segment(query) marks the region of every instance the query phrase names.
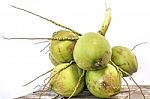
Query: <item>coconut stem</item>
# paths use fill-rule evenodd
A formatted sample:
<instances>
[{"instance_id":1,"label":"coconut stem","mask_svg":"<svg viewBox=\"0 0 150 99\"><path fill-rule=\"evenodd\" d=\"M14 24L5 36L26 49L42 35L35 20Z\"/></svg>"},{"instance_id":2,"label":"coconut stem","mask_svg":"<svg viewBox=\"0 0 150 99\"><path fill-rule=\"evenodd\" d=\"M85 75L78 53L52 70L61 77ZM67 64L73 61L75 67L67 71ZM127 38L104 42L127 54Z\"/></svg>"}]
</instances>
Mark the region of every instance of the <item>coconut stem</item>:
<instances>
[{"instance_id":1,"label":"coconut stem","mask_svg":"<svg viewBox=\"0 0 150 99\"><path fill-rule=\"evenodd\" d=\"M140 91L142 94L144 98L145 99L146 99L144 94L141 88L133 78L133 77L130 76L130 78L137 86L140 90Z\"/></svg>"},{"instance_id":2,"label":"coconut stem","mask_svg":"<svg viewBox=\"0 0 150 99\"><path fill-rule=\"evenodd\" d=\"M68 27L58 23L54 21L47 18L41 16L32 12L18 7L11 5L12 7L26 12L41 18L50 22L58 26L66 29L69 30L78 35L80 36L83 35L79 33L72 29Z\"/></svg>"},{"instance_id":3,"label":"coconut stem","mask_svg":"<svg viewBox=\"0 0 150 99\"><path fill-rule=\"evenodd\" d=\"M50 44L49 42L44 48L40 50L40 52L44 51Z\"/></svg>"},{"instance_id":4,"label":"coconut stem","mask_svg":"<svg viewBox=\"0 0 150 99\"><path fill-rule=\"evenodd\" d=\"M48 77L44 80L44 84L40 85L40 84L34 87L33 89L35 89L39 87L39 89L44 88L42 87L48 88L50 87L46 85L48 85L45 81L50 78ZM42 91L43 91L43 90L42 89Z\"/></svg>"},{"instance_id":5,"label":"coconut stem","mask_svg":"<svg viewBox=\"0 0 150 99\"><path fill-rule=\"evenodd\" d=\"M24 85L22 86L26 86L30 84L39 78L45 75L53 70L53 69L50 70L42 74L31 81Z\"/></svg>"},{"instance_id":6,"label":"coconut stem","mask_svg":"<svg viewBox=\"0 0 150 99\"><path fill-rule=\"evenodd\" d=\"M42 41L40 42L35 43L33 44L37 44L46 43L50 41Z\"/></svg>"},{"instance_id":7,"label":"coconut stem","mask_svg":"<svg viewBox=\"0 0 150 99\"><path fill-rule=\"evenodd\" d=\"M78 38L67 38L69 37L61 38L56 37L54 38L26 38L22 37L16 38L10 38L2 36L4 37L2 38L9 40L17 39L20 40L18 39L27 40L59 40L60 41L69 40L72 41L80 39Z\"/></svg>"},{"instance_id":8,"label":"coconut stem","mask_svg":"<svg viewBox=\"0 0 150 99\"><path fill-rule=\"evenodd\" d=\"M107 6L107 3L105 1L106 9L106 13L105 18L103 24L101 28L98 32L100 34L104 36L105 36L106 32L107 31L111 21L111 8Z\"/></svg>"},{"instance_id":9,"label":"coconut stem","mask_svg":"<svg viewBox=\"0 0 150 99\"><path fill-rule=\"evenodd\" d=\"M69 99L74 95L77 90L77 89L79 86L81 82L82 78L83 76L84 78L85 71L84 69L79 79L77 84L74 89L74 90L71 95L70 95L68 99Z\"/></svg>"},{"instance_id":10,"label":"coconut stem","mask_svg":"<svg viewBox=\"0 0 150 99\"><path fill-rule=\"evenodd\" d=\"M130 74L120 68L121 71L125 73L125 74L129 76L129 77L136 85L140 90L140 91L144 98L145 99L145 96L141 88L136 82Z\"/></svg>"},{"instance_id":11,"label":"coconut stem","mask_svg":"<svg viewBox=\"0 0 150 99\"><path fill-rule=\"evenodd\" d=\"M140 43L134 46L131 50L132 51L137 47L143 44L149 43L147 42L143 42L141 43Z\"/></svg>"},{"instance_id":12,"label":"coconut stem","mask_svg":"<svg viewBox=\"0 0 150 99\"><path fill-rule=\"evenodd\" d=\"M11 38L5 37L3 36L4 39L11 40L15 39L28 40L46 40L44 39L48 40L52 40L65 41L67 40L70 41L78 40L80 38L67 38L69 37L61 38L56 37L50 38L21 38L23 37L17 38ZM44 51L50 44L49 42L44 48L40 50L40 52ZM36 44L48 42L50 41L41 41L43 42L34 43ZM46 54L49 50L44 53Z\"/></svg>"},{"instance_id":13,"label":"coconut stem","mask_svg":"<svg viewBox=\"0 0 150 99\"><path fill-rule=\"evenodd\" d=\"M75 61L71 61L68 65L62 68L53 75L51 76L48 82L49 83L54 76L55 78L55 74L56 75L67 68L71 66L74 62Z\"/></svg>"},{"instance_id":14,"label":"coconut stem","mask_svg":"<svg viewBox=\"0 0 150 99\"><path fill-rule=\"evenodd\" d=\"M47 80L51 77L46 77L48 78L44 79L44 84L40 85L37 85L34 89L38 88L36 87L42 88L42 87L47 85L46 79Z\"/></svg>"},{"instance_id":15,"label":"coconut stem","mask_svg":"<svg viewBox=\"0 0 150 99\"><path fill-rule=\"evenodd\" d=\"M141 94L142 94L144 99L145 99L145 96L141 88L136 82L130 74L119 67L113 62L111 60L111 62L113 65L114 66L120 70L122 72L129 76L129 77L136 85L140 90Z\"/></svg>"},{"instance_id":16,"label":"coconut stem","mask_svg":"<svg viewBox=\"0 0 150 99\"><path fill-rule=\"evenodd\" d=\"M131 93L130 88L128 84L128 83L124 77L123 78L123 79L125 82L128 88L129 92L129 99L130 99L131 94L130 91Z\"/></svg>"},{"instance_id":17,"label":"coconut stem","mask_svg":"<svg viewBox=\"0 0 150 99\"><path fill-rule=\"evenodd\" d=\"M39 99L41 99L41 98L44 93L44 91L46 87L48 84L47 82L42 89L43 93L42 91L40 95L39 94Z\"/></svg>"}]
</instances>

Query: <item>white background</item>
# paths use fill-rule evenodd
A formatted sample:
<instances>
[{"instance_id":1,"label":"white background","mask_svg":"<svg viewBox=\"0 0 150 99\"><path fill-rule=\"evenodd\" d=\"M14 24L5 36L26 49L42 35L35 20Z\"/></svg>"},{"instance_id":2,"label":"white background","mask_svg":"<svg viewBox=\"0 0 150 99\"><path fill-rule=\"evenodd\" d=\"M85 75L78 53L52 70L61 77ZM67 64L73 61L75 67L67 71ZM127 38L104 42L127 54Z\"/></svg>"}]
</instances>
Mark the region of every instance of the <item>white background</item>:
<instances>
[{"instance_id":1,"label":"white background","mask_svg":"<svg viewBox=\"0 0 150 99\"><path fill-rule=\"evenodd\" d=\"M54 66L49 61L48 54L44 54L48 49L40 53L40 51L47 43L35 45L33 44L40 41L18 40L4 40L1 36L12 37L51 37L52 33L63 28L54 25L44 20L32 15L22 11L13 8L9 5L14 5L18 7L24 8L65 25L70 27L83 34L93 31L93 32L97 32L101 26L105 16L105 0L0 0L0 99L10 99L14 97L18 97L32 92L35 86L42 83L44 79L49 76L49 74L36 81L30 85L26 87L21 86L39 75L47 71ZM149 42L150 34L150 4L149 0L112 0L108 2L111 7L112 11L112 21L107 33L106 37L109 41L112 46L119 45L125 46L129 48L133 48L137 44L143 42ZM150 84L149 74L150 70L150 57L149 59L150 51L150 43L147 43L136 48L134 51L138 59L139 65L138 73L137 71L133 76L139 85L146 85ZM132 81L129 80L129 84L133 84Z\"/></svg>"}]
</instances>

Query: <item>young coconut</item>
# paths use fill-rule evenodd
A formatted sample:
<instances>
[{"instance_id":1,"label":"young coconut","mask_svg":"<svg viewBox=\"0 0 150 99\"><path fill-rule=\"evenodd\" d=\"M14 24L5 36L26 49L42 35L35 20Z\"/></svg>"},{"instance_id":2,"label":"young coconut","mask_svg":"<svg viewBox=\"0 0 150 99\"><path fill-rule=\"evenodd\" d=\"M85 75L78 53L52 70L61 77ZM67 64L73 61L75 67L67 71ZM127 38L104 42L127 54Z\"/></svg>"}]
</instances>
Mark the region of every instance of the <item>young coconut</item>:
<instances>
[{"instance_id":1,"label":"young coconut","mask_svg":"<svg viewBox=\"0 0 150 99\"><path fill-rule=\"evenodd\" d=\"M57 38L59 39L57 40L53 40L52 39L51 44L49 48L50 51L49 56L51 61L55 66L61 63L71 62L69 61L73 60L73 52L75 44L78 38L78 37L79 36L74 33L70 31L62 30L59 31L54 33L52 37L53 38ZM60 39L59 38L62 38L62 40Z\"/></svg>"},{"instance_id":2,"label":"young coconut","mask_svg":"<svg viewBox=\"0 0 150 99\"><path fill-rule=\"evenodd\" d=\"M117 71L117 70L113 65L109 64L108 63L106 68L93 71L87 71L86 74L85 78L87 87L88 89L94 96L102 98L108 98L115 95L119 93L121 88L121 76L122 76L121 72Z\"/></svg>"},{"instance_id":3,"label":"young coconut","mask_svg":"<svg viewBox=\"0 0 150 99\"><path fill-rule=\"evenodd\" d=\"M82 36L81 37L77 42L74 49L73 54L74 59L77 65L81 68L85 70L93 70L100 69L106 67L107 63L110 61L112 52L111 49L111 47L109 43L106 39L105 37L100 34L92 32L90 32Z\"/></svg>"},{"instance_id":4,"label":"young coconut","mask_svg":"<svg viewBox=\"0 0 150 99\"><path fill-rule=\"evenodd\" d=\"M60 95L65 97L69 97L74 96L81 92L83 88L85 83L84 78L84 70L80 69L75 63L69 64L71 63L63 63L55 67L51 74L50 79L51 79L50 82L50 88L55 92Z\"/></svg>"},{"instance_id":5,"label":"young coconut","mask_svg":"<svg viewBox=\"0 0 150 99\"><path fill-rule=\"evenodd\" d=\"M135 55L129 48L122 46L114 46L112 49L112 55L111 60L118 66L125 71L131 75L136 72L137 72L138 66L138 64L137 59ZM128 75L127 76L124 72L123 75L123 77L129 76Z\"/></svg>"}]
</instances>

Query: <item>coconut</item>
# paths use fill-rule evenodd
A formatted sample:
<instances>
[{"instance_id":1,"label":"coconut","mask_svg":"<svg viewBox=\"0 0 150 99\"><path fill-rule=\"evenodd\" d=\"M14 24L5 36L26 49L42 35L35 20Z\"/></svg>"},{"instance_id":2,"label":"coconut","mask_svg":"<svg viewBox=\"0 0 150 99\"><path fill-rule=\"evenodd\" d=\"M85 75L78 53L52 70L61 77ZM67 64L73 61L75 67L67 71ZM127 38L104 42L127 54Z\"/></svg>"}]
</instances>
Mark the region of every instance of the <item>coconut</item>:
<instances>
[{"instance_id":1,"label":"coconut","mask_svg":"<svg viewBox=\"0 0 150 99\"><path fill-rule=\"evenodd\" d=\"M70 31L62 30L59 31L54 33L52 37L53 38L58 38L58 40L53 40L52 39L51 44L49 48L50 51L49 56L51 61L55 66L61 63L71 62L69 61L73 60L73 51L76 41L77 40L67 40L68 37L68 39L73 38L78 38L78 36L74 33ZM60 40L61 39L63 40Z\"/></svg>"},{"instance_id":2,"label":"coconut","mask_svg":"<svg viewBox=\"0 0 150 99\"><path fill-rule=\"evenodd\" d=\"M138 66L138 64L137 59L135 55L129 48L121 46L114 46L112 49L112 55L111 60L118 66L125 71L131 75L135 72L137 72ZM128 76L128 74L127 76L124 72L123 75L124 77Z\"/></svg>"},{"instance_id":3,"label":"coconut","mask_svg":"<svg viewBox=\"0 0 150 99\"><path fill-rule=\"evenodd\" d=\"M104 36L101 35L97 33L91 32L88 33L82 36L81 37L77 42L74 49L73 54L74 59L77 65L81 68L85 70L94 70L104 68L110 60L111 58L112 50L111 52L111 47L109 43Z\"/></svg>"},{"instance_id":4,"label":"coconut","mask_svg":"<svg viewBox=\"0 0 150 99\"><path fill-rule=\"evenodd\" d=\"M77 85L81 76L83 72L83 70L81 69L74 63L70 65L69 63L64 63L62 64L61 64L55 67L53 71L52 72L50 77L52 77L50 81L50 86L53 91L62 96L67 97L71 96L75 89L76 86L77 88L75 92L73 95L74 96L81 92L85 84L84 77L82 77L78 86L78 88ZM60 71L61 70L63 71Z\"/></svg>"},{"instance_id":5,"label":"coconut","mask_svg":"<svg viewBox=\"0 0 150 99\"><path fill-rule=\"evenodd\" d=\"M106 68L97 70L95 71L87 71L86 74L85 78L86 80L86 84L88 89L94 96L102 98L108 98L115 95L119 93L121 88L121 75L119 71L117 71L115 67L110 64L108 64Z\"/></svg>"}]
</instances>

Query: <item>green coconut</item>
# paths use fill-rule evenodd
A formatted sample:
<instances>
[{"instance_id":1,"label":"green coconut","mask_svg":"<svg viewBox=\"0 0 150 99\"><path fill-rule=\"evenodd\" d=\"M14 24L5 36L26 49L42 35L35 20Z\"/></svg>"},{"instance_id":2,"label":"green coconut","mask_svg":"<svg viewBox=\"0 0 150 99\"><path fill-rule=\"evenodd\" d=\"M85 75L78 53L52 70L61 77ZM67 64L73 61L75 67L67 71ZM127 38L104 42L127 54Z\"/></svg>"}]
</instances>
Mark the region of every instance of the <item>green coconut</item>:
<instances>
[{"instance_id":1,"label":"green coconut","mask_svg":"<svg viewBox=\"0 0 150 99\"><path fill-rule=\"evenodd\" d=\"M82 36L81 37L77 42L74 49L73 54L74 59L77 65L81 68L85 70L94 70L104 68L110 60L111 58L112 50L111 52L111 47L109 43L104 36L101 35L97 33L91 32L88 33Z\"/></svg>"},{"instance_id":2,"label":"green coconut","mask_svg":"<svg viewBox=\"0 0 150 99\"><path fill-rule=\"evenodd\" d=\"M50 81L50 86L53 91L62 96L67 97L71 96L71 95L74 91L76 86L77 86L79 80L83 72L83 70L78 67L75 63L71 64L68 68L69 63L64 63L62 64L61 64L55 67L53 71L52 72L50 77L54 76ZM83 76L79 84L79 85L76 90L73 96L74 96L81 92L85 84L84 77L85 76ZM63 68L66 68L59 73L57 72L59 71Z\"/></svg>"},{"instance_id":3,"label":"green coconut","mask_svg":"<svg viewBox=\"0 0 150 99\"><path fill-rule=\"evenodd\" d=\"M131 75L136 72L137 72L138 66L138 64L137 59L135 55L129 48L122 46L116 46L112 48L112 55L111 60L118 66L125 71ZM128 74L127 76L124 72L123 75L124 77L128 76Z\"/></svg>"},{"instance_id":4,"label":"green coconut","mask_svg":"<svg viewBox=\"0 0 150 99\"><path fill-rule=\"evenodd\" d=\"M50 48L49 46L50 54L49 52L49 57L51 61L55 66L61 63L71 62L69 61L73 60L73 52L76 41L77 40L66 40L67 38L69 39L72 38L78 38L78 36L74 33L70 31L62 30L59 31L54 33L52 37L52 38L65 39L65 40L52 40L51 43Z\"/></svg>"},{"instance_id":5,"label":"green coconut","mask_svg":"<svg viewBox=\"0 0 150 99\"><path fill-rule=\"evenodd\" d=\"M86 74L85 78L86 80L86 84L88 89L94 96L102 98L108 98L115 95L119 93L121 88L121 74L117 71L115 67L110 64L108 64L106 68L97 70L95 71L87 71Z\"/></svg>"}]
</instances>

